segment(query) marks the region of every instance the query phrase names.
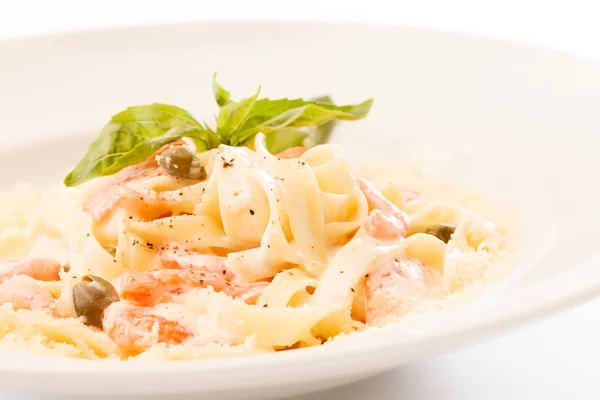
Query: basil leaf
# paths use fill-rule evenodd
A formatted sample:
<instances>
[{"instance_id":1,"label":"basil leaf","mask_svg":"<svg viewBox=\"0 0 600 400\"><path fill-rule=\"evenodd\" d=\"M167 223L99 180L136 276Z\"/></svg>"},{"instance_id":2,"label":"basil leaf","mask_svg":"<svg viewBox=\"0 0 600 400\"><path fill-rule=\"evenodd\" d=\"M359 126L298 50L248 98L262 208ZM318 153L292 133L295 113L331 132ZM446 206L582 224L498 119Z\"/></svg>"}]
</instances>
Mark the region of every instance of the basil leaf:
<instances>
[{"instance_id":1,"label":"basil leaf","mask_svg":"<svg viewBox=\"0 0 600 400\"><path fill-rule=\"evenodd\" d=\"M325 142L331 133L337 120L354 120L364 118L371 108L372 99L356 105L335 106L328 96L308 101L300 99L258 99L260 87L254 95L236 102L231 100L231 94L216 82L216 73L213 77L213 95L220 109L216 119L216 131L198 121L185 110L175 106L157 103L148 105L131 107L120 113L115 115L91 144L86 154L64 181L67 186L74 186L99 176L113 174L128 166L144 161L164 145L184 137L191 138L196 144L198 150L202 151L217 147L222 143L234 146L247 145L259 131L267 135L267 145L272 152L277 153L293 146L312 146Z\"/></svg>"},{"instance_id":2,"label":"basil leaf","mask_svg":"<svg viewBox=\"0 0 600 400\"><path fill-rule=\"evenodd\" d=\"M162 135L142 141L128 151L122 154L114 160L112 164L101 171L101 175L111 175L118 172L125 167L139 163L147 159L158 150L165 145L169 143L180 139L184 137L189 137L194 140L198 151L204 151L208 149L207 143L202 137L203 131L187 127L180 126L172 128Z\"/></svg>"},{"instance_id":3,"label":"basil leaf","mask_svg":"<svg viewBox=\"0 0 600 400\"><path fill-rule=\"evenodd\" d=\"M288 129L284 128L275 132L265 135L265 143L270 153L275 154L279 153L289 148L293 147L304 146L306 140L310 133L309 132L296 129Z\"/></svg>"},{"instance_id":4,"label":"basil leaf","mask_svg":"<svg viewBox=\"0 0 600 400\"><path fill-rule=\"evenodd\" d=\"M204 133L197 137L193 135L188 137L192 139L195 143L198 150L202 147L202 143L205 143L207 149L212 149L218 147L222 143L218 135L209 127L204 123L203 125Z\"/></svg>"},{"instance_id":5,"label":"basil leaf","mask_svg":"<svg viewBox=\"0 0 600 400\"><path fill-rule=\"evenodd\" d=\"M112 117L111 121L125 123L134 123L147 126L151 129L155 127L161 128L167 126L172 127L178 125L199 125L198 121L191 116L187 111L179 107L171 105L158 103L154 103L149 105L136 106L132 106Z\"/></svg>"},{"instance_id":6,"label":"basil leaf","mask_svg":"<svg viewBox=\"0 0 600 400\"><path fill-rule=\"evenodd\" d=\"M311 100L316 102L319 103L324 103L333 104L333 101L331 97L332 96L326 95L322 96L321 96L311 99Z\"/></svg>"},{"instance_id":7,"label":"basil leaf","mask_svg":"<svg viewBox=\"0 0 600 400\"><path fill-rule=\"evenodd\" d=\"M238 102L231 102L221 108L217 117L217 134L224 144L237 145L231 141L231 137L246 120L249 114L254 107L260 92L260 86L256 93L251 97L243 99Z\"/></svg>"},{"instance_id":8,"label":"basil leaf","mask_svg":"<svg viewBox=\"0 0 600 400\"><path fill-rule=\"evenodd\" d=\"M273 155L283 151L288 148L302 146L309 147L313 147L327 142L336 124L336 120L332 120L321 125L314 127L290 128L284 128L266 135L266 145L268 149ZM329 96L320 96L311 100L320 103L327 103L332 104L334 100Z\"/></svg>"},{"instance_id":9,"label":"basil leaf","mask_svg":"<svg viewBox=\"0 0 600 400\"><path fill-rule=\"evenodd\" d=\"M304 141L304 146L309 147L313 147L322 144L327 143L337 123L335 119L316 127L312 128L312 132L308 135ZM333 99L329 96L321 96L313 100L320 103L326 103L333 104Z\"/></svg>"},{"instance_id":10,"label":"basil leaf","mask_svg":"<svg viewBox=\"0 0 600 400\"><path fill-rule=\"evenodd\" d=\"M367 115L372 104L371 99L356 105L337 106L330 104L312 101L307 101L299 99L291 100L286 99L276 100L262 99L255 102L242 125L229 134L228 141L232 145L243 145L251 141L258 132L271 133L283 128L304 127L315 127L336 120L355 120L363 118Z\"/></svg>"},{"instance_id":11,"label":"basil leaf","mask_svg":"<svg viewBox=\"0 0 600 400\"><path fill-rule=\"evenodd\" d=\"M219 85L216 80L216 72L213 76L213 92L216 103L221 107L225 106L231 102L230 93L230 92L226 90Z\"/></svg>"},{"instance_id":12,"label":"basil leaf","mask_svg":"<svg viewBox=\"0 0 600 400\"><path fill-rule=\"evenodd\" d=\"M159 148L165 144L185 136L192 137L200 150L216 147L219 141L215 134L207 129L190 115L187 111L175 106L155 103L150 105L130 107L122 112L115 115L89 147L87 152L79 163L64 180L65 185L74 186L96 177L115 173L126 167L140 162L148 158Z\"/></svg>"}]
</instances>

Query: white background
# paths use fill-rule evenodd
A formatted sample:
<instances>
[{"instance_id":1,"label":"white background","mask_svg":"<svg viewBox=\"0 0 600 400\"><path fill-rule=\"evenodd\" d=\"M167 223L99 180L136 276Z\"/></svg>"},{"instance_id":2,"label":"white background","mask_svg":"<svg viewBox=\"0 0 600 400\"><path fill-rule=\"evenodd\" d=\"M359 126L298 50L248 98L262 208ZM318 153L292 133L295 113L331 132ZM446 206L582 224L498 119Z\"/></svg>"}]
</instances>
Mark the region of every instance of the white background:
<instances>
[{"instance_id":1,"label":"white background","mask_svg":"<svg viewBox=\"0 0 600 400\"><path fill-rule=\"evenodd\" d=\"M54 32L115 26L197 20L230 19L294 19L345 20L409 25L494 36L556 48L600 61L600 0L505 0L485 1L481 0L359 1L340 0L258 1L243 0L181 1L8 1L0 0L0 40ZM371 399L433 400L570 399L577 400L600 399L600 299L504 336L418 364L412 365L373 379L323 393L297 398L304 400L315 400L337 398L348 400ZM37 395L0 392L1 399L41 400L50 398Z\"/></svg>"}]
</instances>

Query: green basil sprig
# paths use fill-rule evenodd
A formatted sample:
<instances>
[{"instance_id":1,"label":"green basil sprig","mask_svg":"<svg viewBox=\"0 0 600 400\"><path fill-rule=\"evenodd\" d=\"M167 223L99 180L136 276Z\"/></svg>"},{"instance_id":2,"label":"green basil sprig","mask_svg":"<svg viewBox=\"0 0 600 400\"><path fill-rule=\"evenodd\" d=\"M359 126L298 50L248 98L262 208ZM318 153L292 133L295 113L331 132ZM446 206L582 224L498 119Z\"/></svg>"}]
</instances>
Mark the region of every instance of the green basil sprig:
<instances>
[{"instance_id":1,"label":"green basil sprig","mask_svg":"<svg viewBox=\"0 0 600 400\"><path fill-rule=\"evenodd\" d=\"M356 120L364 118L371 108L372 98L356 105L335 106L327 96L313 100L259 98L260 87L253 96L236 101L232 101L230 93L218 84L215 75L213 79L213 90L215 99L220 108L216 121L216 131L212 130L205 124L196 120L190 113L176 106L158 103L130 107L114 116L91 144L86 154L64 180L66 186L75 186L99 176L111 175L126 167L144 161L164 145L187 136L194 141L199 152L217 147L221 144L243 146L251 143L258 132L264 133L270 151L276 153L295 146L312 146L323 143L327 140L337 120Z\"/></svg>"}]
</instances>

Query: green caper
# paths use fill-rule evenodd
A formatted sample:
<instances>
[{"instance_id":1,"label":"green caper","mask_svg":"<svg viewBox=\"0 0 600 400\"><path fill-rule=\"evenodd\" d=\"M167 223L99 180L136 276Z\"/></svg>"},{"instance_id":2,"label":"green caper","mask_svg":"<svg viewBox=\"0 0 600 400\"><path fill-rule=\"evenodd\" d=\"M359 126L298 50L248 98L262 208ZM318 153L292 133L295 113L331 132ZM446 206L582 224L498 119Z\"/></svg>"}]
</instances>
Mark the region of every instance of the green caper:
<instances>
[{"instance_id":1,"label":"green caper","mask_svg":"<svg viewBox=\"0 0 600 400\"><path fill-rule=\"evenodd\" d=\"M205 168L200 160L188 149L184 146L173 146L163 152L159 157L159 164L166 173L170 175L193 180L201 180L206 179L207 175Z\"/></svg>"},{"instance_id":2,"label":"green caper","mask_svg":"<svg viewBox=\"0 0 600 400\"><path fill-rule=\"evenodd\" d=\"M112 303L120 300L115 288L107 281L97 276L91 275L85 275L73 288L73 297L74 305L77 315L84 318L84 324L102 328L102 312Z\"/></svg>"},{"instance_id":3,"label":"green caper","mask_svg":"<svg viewBox=\"0 0 600 400\"><path fill-rule=\"evenodd\" d=\"M440 225L435 225L428 228L425 232L426 233L434 236L446 243L451 239L451 235L455 232L455 226L448 224L438 224Z\"/></svg>"}]
</instances>

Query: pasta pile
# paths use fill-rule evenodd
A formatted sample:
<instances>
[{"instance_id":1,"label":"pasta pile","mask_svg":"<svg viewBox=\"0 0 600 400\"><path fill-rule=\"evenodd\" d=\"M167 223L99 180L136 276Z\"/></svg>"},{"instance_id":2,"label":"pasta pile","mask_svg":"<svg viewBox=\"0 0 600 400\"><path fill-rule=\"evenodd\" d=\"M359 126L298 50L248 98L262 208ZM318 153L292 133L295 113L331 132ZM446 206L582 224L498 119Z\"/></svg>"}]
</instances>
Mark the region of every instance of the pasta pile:
<instances>
[{"instance_id":1,"label":"pasta pile","mask_svg":"<svg viewBox=\"0 0 600 400\"><path fill-rule=\"evenodd\" d=\"M258 140L255 148L223 146L196 155L206 167L207 179L197 182L140 169L124 184L114 185L115 176L101 177L75 188L42 189L24 186L2 198L0 221L0 250L7 262L28 257L51 257L65 267L60 272L60 281L42 281L26 276L13 276L6 282L35 284L56 298L58 318L37 310L13 309L10 304L0 305L0 347L53 355L95 359L118 358L140 360L156 360L236 356L318 345L340 334L348 334L392 322L408 315L443 306L444 300L469 286L503 274L510 265L513 252L508 228L491 212L474 212L464 197L444 198L446 192L416 176L404 179L375 174L364 175L379 193L408 217L407 235L389 240L373 237L364 226L374 208L350 170L343 147L330 144L316 146L293 158L279 158L270 154ZM235 289L202 284L170 291L147 306L158 321L174 321L186 329L185 340L161 340L163 322L155 322L151 346L138 351L125 351L106 324L126 324L136 320L104 320L104 331L79 318L73 300L73 288L86 274L101 277L116 288L125 304L123 291L128 274L165 270L167 263L191 264L205 254L225 260L222 275L226 286L237 285ZM427 231L433 226L452 225L452 235L446 242ZM483 199L469 197L470 202L486 203Z\"/></svg>"}]
</instances>

